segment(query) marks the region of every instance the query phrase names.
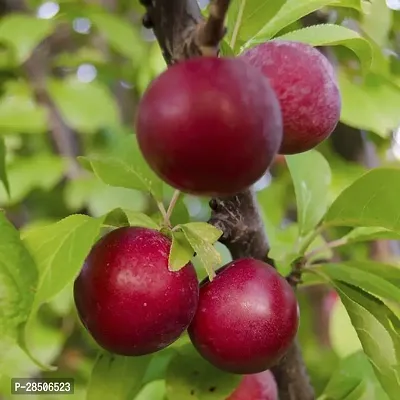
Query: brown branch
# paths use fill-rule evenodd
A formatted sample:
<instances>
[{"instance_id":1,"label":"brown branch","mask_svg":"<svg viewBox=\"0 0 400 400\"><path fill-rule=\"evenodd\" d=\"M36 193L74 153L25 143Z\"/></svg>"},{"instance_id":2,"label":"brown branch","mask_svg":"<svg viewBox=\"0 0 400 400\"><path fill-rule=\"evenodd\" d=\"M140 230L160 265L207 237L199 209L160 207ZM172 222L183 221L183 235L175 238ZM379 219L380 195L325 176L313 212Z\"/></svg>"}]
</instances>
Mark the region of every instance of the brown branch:
<instances>
[{"instance_id":1,"label":"brown branch","mask_svg":"<svg viewBox=\"0 0 400 400\"><path fill-rule=\"evenodd\" d=\"M37 102L45 107L48 113L48 123L50 134L50 139L55 151L59 154L67 158L69 162L69 168L66 175L70 178L79 176L81 169L75 158L79 155L79 143L77 134L71 130L63 119L54 102L46 89L46 77L50 74L49 67L51 63L50 56L50 50L51 38L47 38L44 42L39 45L23 66L23 70L27 76ZM1 8L4 13L18 12L22 13L31 14L24 0L3 0L1 4Z\"/></svg>"},{"instance_id":2,"label":"brown branch","mask_svg":"<svg viewBox=\"0 0 400 400\"><path fill-rule=\"evenodd\" d=\"M205 27L210 26L207 30L207 35L214 31L215 35L211 40L206 40L200 35L202 42L213 45L221 39L221 30L215 26L221 27L228 3L221 13L214 13L214 20L204 23L196 0L153 0L147 4L147 11L153 25L155 33L167 63L172 64L191 57L202 55L204 50L199 48L199 32L204 32ZM252 257L267 260L269 246L260 214L258 205L253 192L249 190L235 196L222 199L213 199L210 203L212 214L211 223L223 230L224 234L221 240L228 248L235 259L242 257ZM306 372L299 345L296 341L280 363L272 369L278 383L280 400L313 400L315 395Z\"/></svg>"},{"instance_id":3,"label":"brown branch","mask_svg":"<svg viewBox=\"0 0 400 400\"><path fill-rule=\"evenodd\" d=\"M198 35L198 43L203 55L208 56L213 56L218 55L220 42L223 38L225 34L225 18L229 8L230 0L211 0L209 6L209 15L206 21L199 25Z\"/></svg>"}]
</instances>

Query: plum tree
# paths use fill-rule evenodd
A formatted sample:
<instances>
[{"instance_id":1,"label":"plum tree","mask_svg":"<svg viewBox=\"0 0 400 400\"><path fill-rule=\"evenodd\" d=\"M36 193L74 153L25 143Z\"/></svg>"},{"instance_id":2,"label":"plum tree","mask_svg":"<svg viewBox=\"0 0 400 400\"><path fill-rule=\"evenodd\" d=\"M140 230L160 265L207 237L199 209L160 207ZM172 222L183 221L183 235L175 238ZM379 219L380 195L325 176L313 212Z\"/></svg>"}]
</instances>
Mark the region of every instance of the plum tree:
<instances>
[{"instance_id":1,"label":"plum tree","mask_svg":"<svg viewBox=\"0 0 400 400\"><path fill-rule=\"evenodd\" d=\"M282 120L278 101L266 78L256 69L239 59L208 57L201 57L179 63L171 67L154 80L143 96L138 108L136 127L138 143L145 158L154 171L166 182L172 186L187 193L199 195L220 196L232 195L248 188L265 174L279 148L282 138Z\"/></svg>"},{"instance_id":2,"label":"plum tree","mask_svg":"<svg viewBox=\"0 0 400 400\"><path fill-rule=\"evenodd\" d=\"M211 281L207 279L201 282L199 304L196 314L188 330L192 342L201 355L212 364L218 368L232 373L245 374L252 374L261 372L268 369L278 361L284 355L291 344L297 332L299 320L299 313L298 304L293 290L284 278L271 266L261 261L249 258L244 258L228 264L217 272L217 276Z\"/></svg>"},{"instance_id":3,"label":"plum tree","mask_svg":"<svg viewBox=\"0 0 400 400\"><path fill-rule=\"evenodd\" d=\"M276 382L272 373L268 370L257 374L248 375L244 376L239 385L236 389L226 400L278 400L278 390Z\"/></svg>"},{"instance_id":4,"label":"plum tree","mask_svg":"<svg viewBox=\"0 0 400 400\"><path fill-rule=\"evenodd\" d=\"M123 355L137 356L151 353L162 349L174 342L186 329L193 317L198 303L199 290L197 277L193 265L189 263L176 273L168 270L168 257L172 241L156 230L134 227L122 227L110 232L101 238L92 248L74 285L74 297L79 316L84 325L99 345L110 352Z\"/></svg>"},{"instance_id":5,"label":"plum tree","mask_svg":"<svg viewBox=\"0 0 400 400\"><path fill-rule=\"evenodd\" d=\"M307 44L281 40L272 40L249 49L242 54L242 58L246 60L252 65L260 69L269 80L278 97L281 107L283 122L283 138L281 147L279 151L282 154L291 154L304 152L313 148L327 138L337 125L340 116L341 106L341 98L333 68L325 56L321 54L318 50Z\"/></svg>"}]
</instances>

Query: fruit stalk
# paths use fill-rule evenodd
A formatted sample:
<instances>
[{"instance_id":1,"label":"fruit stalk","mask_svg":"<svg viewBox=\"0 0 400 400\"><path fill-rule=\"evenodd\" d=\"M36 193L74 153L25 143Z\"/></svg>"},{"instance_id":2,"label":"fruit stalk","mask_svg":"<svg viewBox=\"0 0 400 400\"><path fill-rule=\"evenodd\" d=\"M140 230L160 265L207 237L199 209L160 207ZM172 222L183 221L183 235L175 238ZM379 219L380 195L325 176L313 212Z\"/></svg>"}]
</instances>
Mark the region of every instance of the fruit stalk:
<instances>
[{"instance_id":1,"label":"fruit stalk","mask_svg":"<svg viewBox=\"0 0 400 400\"><path fill-rule=\"evenodd\" d=\"M147 7L147 11L154 27L154 31L166 61L170 65L185 59L205 54L202 45L207 47L207 43L201 42L202 38L201 32L207 25L203 20L199 7L196 0L153 0ZM210 204L212 211L211 222L224 232L221 240L229 249L234 259L241 257L251 257L266 260L269 248L268 242L255 196L251 191L246 191L235 196L222 199L213 198ZM273 371L278 383L280 400L311 400L315 398L312 387L309 381L299 346L295 343L280 364L275 367ZM219 36L214 40L221 40Z\"/></svg>"},{"instance_id":2,"label":"fruit stalk","mask_svg":"<svg viewBox=\"0 0 400 400\"><path fill-rule=\"evenodd\" d=\"M225 28L224 24L226 15L230 4L230 0L211 0L209 6L209 15L204 24L199 24L198 39L203 55L217 55L220 41L222 40L225 33Z\"/></svg>"}]
</instances>

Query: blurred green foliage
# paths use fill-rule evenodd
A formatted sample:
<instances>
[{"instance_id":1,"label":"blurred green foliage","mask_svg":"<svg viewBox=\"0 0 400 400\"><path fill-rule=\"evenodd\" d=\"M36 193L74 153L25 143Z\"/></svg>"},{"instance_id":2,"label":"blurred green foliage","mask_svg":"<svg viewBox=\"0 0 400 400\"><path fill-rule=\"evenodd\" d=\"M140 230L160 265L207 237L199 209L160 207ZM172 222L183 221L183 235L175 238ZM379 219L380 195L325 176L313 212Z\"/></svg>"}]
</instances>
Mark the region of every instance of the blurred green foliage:
<instances>
[{"instance_id":1,"label":"blurred green foliage","mask_svg":"<svg viewBox=\"0 0 400 400\"><path fill-rule=\"evenodd\" d=\"M34 376L75 378L75 393L70 399L117 400L171 400L200 399L224 400L237 384L239 378L214 369L198 357L185 336L165 351L143 358L115 357L100 351L78 321L72 299L72 283L93 243L106 228L130 224L156 228L161 219L156 202L168 204L174 191L155 176L141 157L133 136L136 106L145 88L166 67L152 32L141 27L142 8L137 1L30 0L25 13L9 11L0 18L0 206L7 214L0 213L0 398L10 399L10 378ZM400 171L398 167L400 111L400 12L389 9L384 0L233 0L228 16L228 33L221 49L224 55L239 55L244 49L276 37L306 42L316 46L327 46L335 59L343 103L341 121L349 127L363 130L369 146L374 146L381 167L367 173L364 164L344 160L328 140L316 150L275 163L268 176L257 184L257 196L274 258L281 273L289 273L291 262L311 251L318 265L309 264L299 294L302 321L299 336L308 370L320 400L398 400L400 368L400 276L398 252L383 263L371 260L370 242L379 239L399 240ZM232 260L225 246L216 243L219 233L196 223L209 220L208 200L186 195L181 197L172 215L173 225L182 224L174 234L170 262L178 269L193 256L201 280L210 269ZM303 29L302 18L316 11L330 22ZM58 395L34 395L27 399L60 399ZM335 253L326 244L336 240L335 261L325 264ZM201 372L193 378L193 368ZM210 384L219 390L209 392ZM336 291L340 298L330 299Z\"/></svg>"}]
</instances>

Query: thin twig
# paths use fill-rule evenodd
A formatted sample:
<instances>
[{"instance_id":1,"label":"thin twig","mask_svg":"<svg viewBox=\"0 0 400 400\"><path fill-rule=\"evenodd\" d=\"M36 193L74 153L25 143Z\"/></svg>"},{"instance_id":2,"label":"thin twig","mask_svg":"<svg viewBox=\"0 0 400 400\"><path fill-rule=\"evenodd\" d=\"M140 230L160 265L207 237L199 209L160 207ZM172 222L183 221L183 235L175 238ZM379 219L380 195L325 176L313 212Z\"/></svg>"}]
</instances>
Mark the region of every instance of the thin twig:
<instances>
[{"instance_id":1,"label":"thin twig","mask_svg":"<svg viewBox=\"0 0 400 400\"><path fill-rule=\"evenodd\" d=\"M344 237L330 242L323 246L319 247L305 255L305 258L308 260L312 259L313 257L319 253L323 252L327 250L346 245L348 242L347 238Z\"/></svg>"},{"instance_id":2,"label":"thin twig","mask_svg":"<svg viewBox=\"0 0 400 400\"><path fill-rule=\"evenodd\" d=\"M181 193L179 190L175 190L172 197L169 205L165 216L165 220L164 220L166 225L170 225L170 219L173 212L175 206L178 200Z\"/></svg>"},{"instance_id":3,"label":"thin twig","mask_svg":"<svg viewBox=\"0 0 400 400\"><path fill-rule=\"evenodd\" d=\"M198 35L197 39L200 50L204 56L214 56L218 55L220 42L223 38L225 34L225 18L229 8L230 0L211 0L209 6L209 15L206 21L199 24Z\"/></svg>"}]
</instances>

